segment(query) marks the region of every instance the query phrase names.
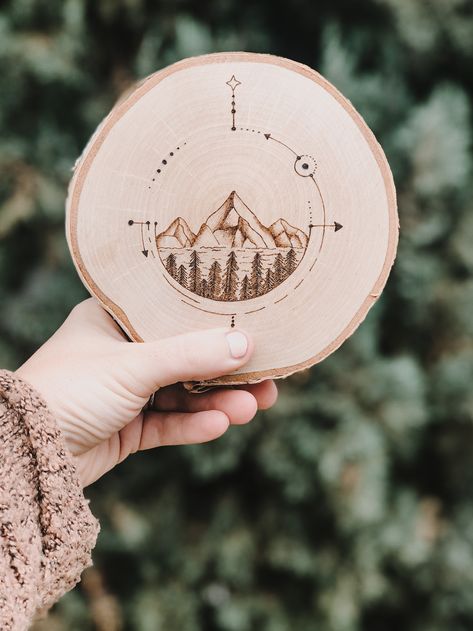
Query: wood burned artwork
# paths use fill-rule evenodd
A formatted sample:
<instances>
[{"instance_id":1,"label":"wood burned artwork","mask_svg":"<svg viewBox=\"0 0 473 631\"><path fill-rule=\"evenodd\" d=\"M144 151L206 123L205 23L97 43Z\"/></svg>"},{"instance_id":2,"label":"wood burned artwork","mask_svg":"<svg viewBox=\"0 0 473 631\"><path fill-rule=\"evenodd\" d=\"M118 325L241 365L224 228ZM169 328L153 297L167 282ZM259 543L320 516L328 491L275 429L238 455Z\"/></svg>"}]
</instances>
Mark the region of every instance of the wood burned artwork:
<instances>
[{"instance_id":1,"label":"wood burned artwork","mask_svg":"<svg viewBox=\"0 0 473 631\"><path fill-rule=\"evenodd\" d=\"M181 216L174 219L167 229L155 237L157 251L166 270L181 286L199 296L222 301L239 301L259 297L280 285L295 271L307 248L309 237L304 231L291 225L284 218L280 218L268 227L264 225L233 190L220 207L204 221L195 234ZM309 223L309 235L313 226ZM131 219L129 225L135 224Z\"/></svg>"},{"instance_id":2,"label":"wood burned artwork","mask_svg":"<svg viewBox=\"0 0 473 631\"><path fill-rule=\"evenodd\" d=\"M119 102L93 135L75 169L68 195L66 233L73 260L84 284L118 322L133 342L148 341L203 328L240 327L254 336L256 350L247 367L206 385L256 382L267 377L283 377L317 363L336 349L358 326L381 293L396 255L398 225L393 180L383 151L354 107L326 80L307 66L274 56L245 53L220 53L183 60L148 77L125 99Z\"/></svg>"}]
</instances>

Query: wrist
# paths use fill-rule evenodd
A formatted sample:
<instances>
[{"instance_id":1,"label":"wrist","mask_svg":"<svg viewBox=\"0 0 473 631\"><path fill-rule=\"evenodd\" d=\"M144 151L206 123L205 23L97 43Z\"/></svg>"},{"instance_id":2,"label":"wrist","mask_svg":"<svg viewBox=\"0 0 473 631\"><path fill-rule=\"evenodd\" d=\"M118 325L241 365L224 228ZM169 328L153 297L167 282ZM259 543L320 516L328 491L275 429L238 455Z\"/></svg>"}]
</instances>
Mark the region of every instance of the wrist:
<instances>
[{"instance_id":1,"label":"wrist","mask_svg":"<svg viewBox=\"0 0 473 631\"><path fill-rule=\"evenodd\" d=\"M30 387L42 401L51 416L55 422L63 437L65 443L69 451L73 453L68 436L67 430L61 416L57 411L54 399L49 389L45 387L45 384L41 378L41 374L46 374L45 371L38 371L27 365L28 361L13 372L15 376Z\"/></svg>"}]
</instances>

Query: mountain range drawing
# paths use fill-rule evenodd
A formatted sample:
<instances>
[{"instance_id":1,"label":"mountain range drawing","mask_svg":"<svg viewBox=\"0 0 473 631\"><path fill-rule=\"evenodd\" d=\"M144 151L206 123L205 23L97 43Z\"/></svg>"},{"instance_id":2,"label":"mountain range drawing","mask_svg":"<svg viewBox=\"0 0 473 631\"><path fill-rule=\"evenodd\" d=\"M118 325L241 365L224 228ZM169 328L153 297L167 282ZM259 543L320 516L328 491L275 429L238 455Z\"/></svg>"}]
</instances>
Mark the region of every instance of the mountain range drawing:
<instances>
[{"instance_id":1,"label":"mountain range drawing","mask_svg":"<svg viewBox=\"0 0 473 631\"><path fill-rule=\"evenodd\" d=\"M233 190L220 207L210 214L195 234L182 216L174 219L167 229L156 236L156 244L161 259L169 275L183 287L196 295L219 301L241 301L264 295L282 283L295 271L303 256L308 244L308 235L302 230L290 224L281 217L267 228Z\"/></svg>"}]
</instances>

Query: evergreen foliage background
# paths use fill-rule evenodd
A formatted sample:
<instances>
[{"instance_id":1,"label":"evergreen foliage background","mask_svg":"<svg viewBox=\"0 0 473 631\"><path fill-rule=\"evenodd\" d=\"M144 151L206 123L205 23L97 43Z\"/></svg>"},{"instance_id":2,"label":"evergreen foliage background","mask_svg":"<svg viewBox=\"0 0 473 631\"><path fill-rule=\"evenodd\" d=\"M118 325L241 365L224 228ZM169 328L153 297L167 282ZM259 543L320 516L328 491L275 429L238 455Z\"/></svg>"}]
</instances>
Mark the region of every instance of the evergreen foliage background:
<instances>
[{"instance_id":1,"label":"evergreen foliage background","mask_svg":"<svg viewBox=\"0 0 473 631\"><path fill-rule=\"evenodd\" d=\"M220 50L270 52L299 60L319 70L354 103L378 137L394 170L401 218L401 238L398 259L384 295L357 333L335 354L320 365L283 383L279 405L244 428L235 428L215 444L158 450L137 455L87 490L95 514L101 519L102 531L95 553L95 568L85 573L81 586L63 598L40 629L51 631L172 631L397 631L465 631L473 629L473 203L472 188L473 6L469 0L263 0L245 3L240 0L13 0L0 2L0 365L14 369L59 326L73 305L87 296L71 264L64 236L64 203L71 167L98 123L130 83L182 57Z\"/></svg>"}]
</instances>

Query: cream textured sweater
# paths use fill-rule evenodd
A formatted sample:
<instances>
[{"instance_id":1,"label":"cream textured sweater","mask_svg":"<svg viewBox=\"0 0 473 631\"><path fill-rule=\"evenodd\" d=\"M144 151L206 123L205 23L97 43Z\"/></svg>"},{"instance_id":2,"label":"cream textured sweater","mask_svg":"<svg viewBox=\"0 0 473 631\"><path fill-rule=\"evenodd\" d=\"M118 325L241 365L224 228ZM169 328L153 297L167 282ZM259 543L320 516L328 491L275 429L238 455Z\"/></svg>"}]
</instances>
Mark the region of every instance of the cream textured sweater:
<instances>
[{"instance_id":1,"label":"cream textured sweater","mask_svg":"<svg viewBox=\"0 0 473 631\"><path fill-rule=\"evenodd\" d=\"M6 370L0 370L0 630L4 631L22 631L29 628L36 616L43 616L51 605L78 582L82 571L92 564L91 555L99 530L99 523L90 511L89 501L85 499L72 456L67 449L62 435L44 399L27 383Z\"/></svg>"}]
</instances>

